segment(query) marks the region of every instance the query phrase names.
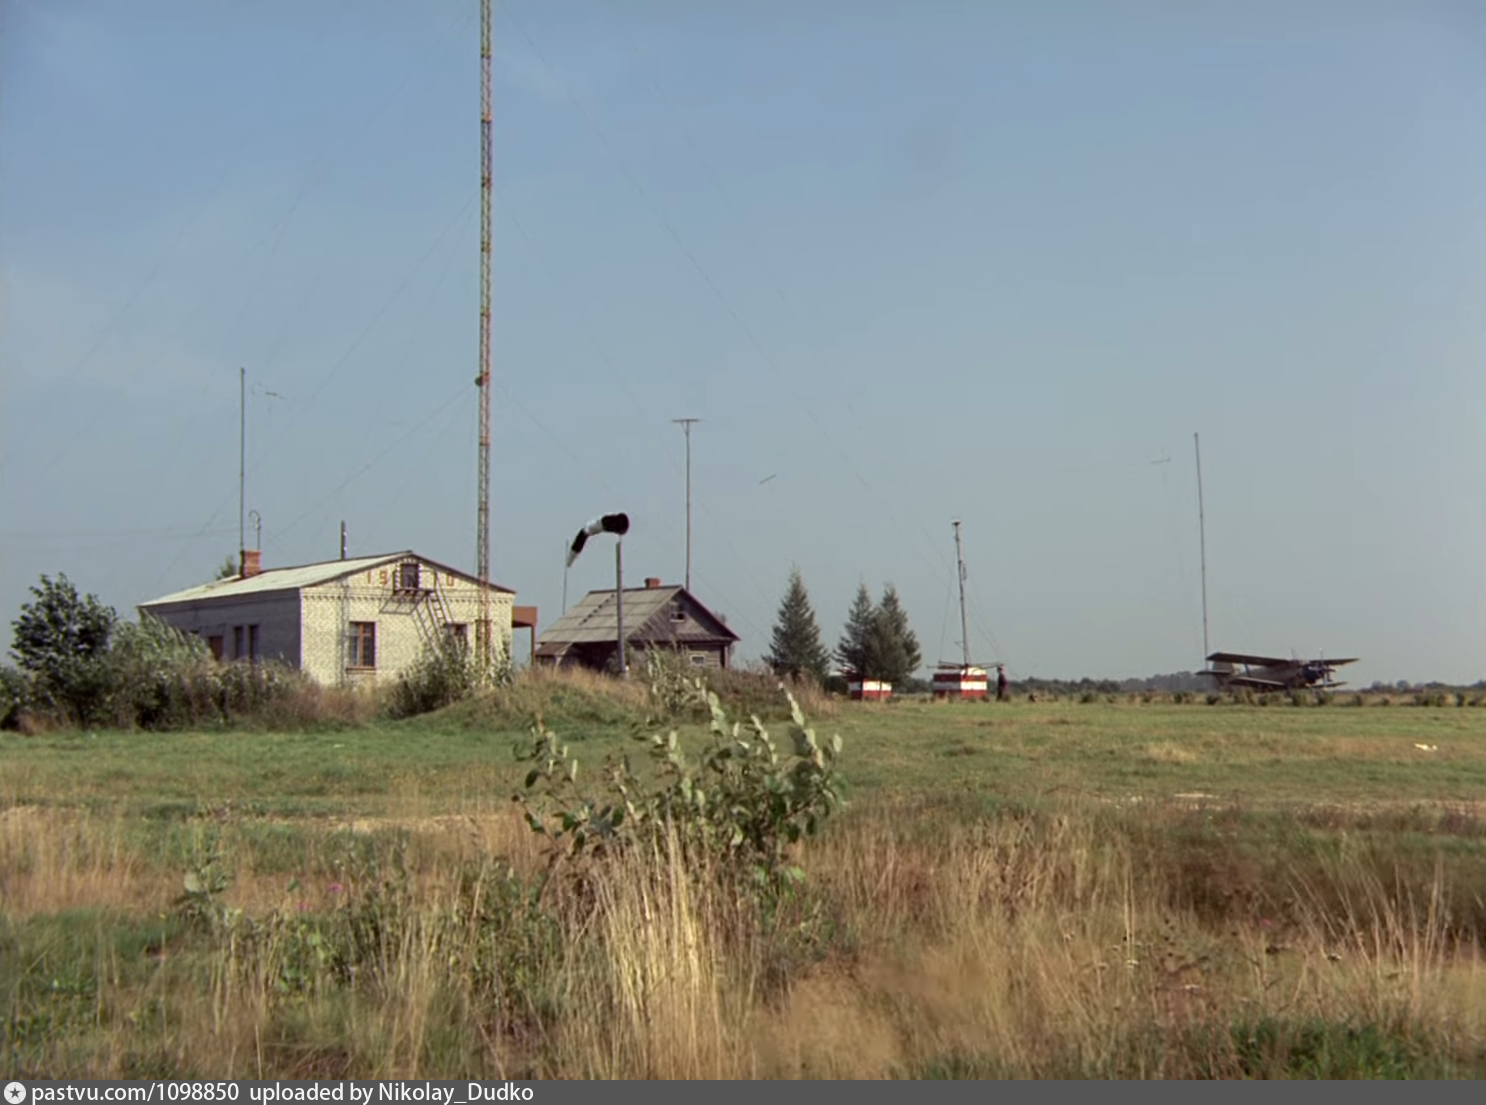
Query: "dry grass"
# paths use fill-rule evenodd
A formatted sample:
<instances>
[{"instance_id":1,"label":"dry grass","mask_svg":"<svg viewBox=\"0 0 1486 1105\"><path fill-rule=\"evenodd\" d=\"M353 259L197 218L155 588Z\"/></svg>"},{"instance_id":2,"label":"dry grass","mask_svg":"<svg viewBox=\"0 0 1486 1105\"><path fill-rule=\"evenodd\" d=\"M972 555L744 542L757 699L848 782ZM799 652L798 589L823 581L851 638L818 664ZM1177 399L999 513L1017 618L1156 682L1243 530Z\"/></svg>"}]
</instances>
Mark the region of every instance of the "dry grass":
<instances>
[{"instance_id":1,"label":"dry grass","mask_svg":"<svg viewBox=\"0 0 1486 1105\"><path fill-rule=\"evenodd\" d=\"M1189 764L1196 763L1199 758L1195 750L1170 743L1152 743L1146 745L1143 750L1143 755L1145 759L1153 763L1164 764Z\"/></svg>"},{"instance_id":2,"label":"dry grass","mask_svg":"<svg viewBox=\"0 0 1486 1105\"><path fill-rule=\"evenodd\" d=\"M1436 862L1423 864L1354 828L1332 848L1171 806L1128 814L1073 803L1044 814L972 815L923 799L863 805L802 853L807 890L770 926L709 870L685 867L671 846L602 868L586 890L556 887L538 910L512 897L496 856L529 877L543 859L508 809L460 819L434 814L306 828L292 871L262 843L265 825L233 821L191 829L216 831L238 874L223 900L258 920L258 928L196 933L162 917L180 890L180 870L138 826L108 814L12 808L0 816L1 968L8 1003L7 1069L84 1076L737 1078L742 1077L1065 1076L1176 1077L1287 1073L1374 1076L1486 1073L1486 976L1478 953L1486 936L1479 865L1447 863L1449 848L1479 848L1478 833L1440 837ZM308 942L313 930L331 947L354 949L355 981L347 984ZM348 830L365 845L360 866L343 864Z\"/></svg>"}]
</instances>

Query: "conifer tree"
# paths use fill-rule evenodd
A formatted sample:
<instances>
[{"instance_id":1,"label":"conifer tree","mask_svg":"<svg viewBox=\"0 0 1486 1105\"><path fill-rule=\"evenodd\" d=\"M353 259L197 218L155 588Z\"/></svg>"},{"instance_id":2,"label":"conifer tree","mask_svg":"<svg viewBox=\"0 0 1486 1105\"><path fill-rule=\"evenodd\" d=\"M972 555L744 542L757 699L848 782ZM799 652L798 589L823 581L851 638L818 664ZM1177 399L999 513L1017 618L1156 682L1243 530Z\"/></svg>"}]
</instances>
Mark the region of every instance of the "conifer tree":
<instances>
[{"instance_id":1,"label":"conifer tree","mask_svg":"<svg viewBox=\"0 0 1486 1105\"><path fill-rule=\"evenodd\" d=\"M922 661L920 646L909 624L907 616L894 586L888 582L875 612L874 633L878 643L876 650L881 671L875 677L897 684L903 684L915 674Z\"/></svg>"},{"instance_id":2,"label":"conifer tree","mask_svg":"<svg viewBox=\"0 0 1486 1105\"><path fill-rule=\"evenodd\" d=\"M864 581L859 586L841 638L836 649L836 657L847 671L865 679L877 679L882 677L877 674L881 635L876 625L876 612Z\"/></svg>"},{"instance_id":3,"label":"conifer tree","mask_svg":"<svg viewBox=\"0 0 1486 1105\"><path fill-rule=\"evenodd\" d=\"M791 570L788 587L780 606L772 637L771 652L766 661L777 674L796 677L807 674L823 681L827 672L828 656L821 642L819 627L798 567Z\"/></svg>"}]
</instances>

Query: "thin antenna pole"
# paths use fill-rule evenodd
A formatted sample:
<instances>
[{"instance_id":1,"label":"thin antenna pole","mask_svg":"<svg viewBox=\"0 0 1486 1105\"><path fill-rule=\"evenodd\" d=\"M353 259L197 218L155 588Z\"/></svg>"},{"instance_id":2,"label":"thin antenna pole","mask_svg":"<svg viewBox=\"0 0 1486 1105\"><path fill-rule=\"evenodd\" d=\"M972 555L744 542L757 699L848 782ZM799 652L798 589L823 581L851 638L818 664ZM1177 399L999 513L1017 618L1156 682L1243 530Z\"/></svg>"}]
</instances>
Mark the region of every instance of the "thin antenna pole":
<instances>
[{"instance_id":1,"label":"thin antenna pole","mask_svg":"<svg viewBox=\"0 0 1486 1105\"><path fill-rule=\"evenodd\" d=\"M695 418L679 418L672 421L683 426L686 443L686 537L685 587L690 593L691 585L691 456L690 441L692 424L701 420Z\"/></svg>"},{"instance_id":2,"label":"thin antenna pole","mask_svg":"<svg viewBox=\"0 0 1486 1105\"><path fill-rule=\"evenodd\" d=\"M340 560L347 560L347 528L346 523L343 519L340 524Z\"/></svg>"},{"instance_id":3,"label":"thin antenna pole","mask_svg":"<svg viewBox=\"0 0 1486 1105\"><path fill-rule=\"evenodd\" d=\"M953 523L955 538L959 585L960 610L962 626L962 644L963 664L967 669L970 665L968 642L968 629L964 583L965 579L965 571L961 549L960 520L955 519Z\"/></svg>"},{"instance_id":4,"label":"thin antenna pole","mask_svg":"<svg viewBox=\"0 0 1486 1105\"><path fill-rule=\"evenodd\" d=\"M491 120L492 116L491 45L491 0L480 0L481 110L480 144L481 148L480 296L479 367L479 433L477 523L477 571L480 589L479 621L477 625L477 651L482 677L490 671L492 632L490 609L489 515L490 444L491 207L492 175Z\"/></svg>"},{"instance_id":5,"label":"thin antenna pole","mask_svg":"<svg viewBox=\"0 0 1486 1105\"><path fill-rule=\"evenodd\" d=\"M243 553L246 549L245 540L246 517L244 512L245 502L245 367L240 367L240 453L239 476L239 546L240 554L239 571L243 571Z\"/></svg>"},{"instance_id":6,"label":"thin antenna pole","mask_svg":"<svg viewBox=\"0 0 1486 1105\"><path fill-rule=\"evenodd\" d=\"M1204 654L1204 662L1210 653L1206 583L1205 540L1205 516L1204 512L1200 456L1200 441L1198 433L1194 432L1194 447L1196 455L1196 468L1199 502L1199 518L1202 598Z\"/></svg>"}]
</instances>

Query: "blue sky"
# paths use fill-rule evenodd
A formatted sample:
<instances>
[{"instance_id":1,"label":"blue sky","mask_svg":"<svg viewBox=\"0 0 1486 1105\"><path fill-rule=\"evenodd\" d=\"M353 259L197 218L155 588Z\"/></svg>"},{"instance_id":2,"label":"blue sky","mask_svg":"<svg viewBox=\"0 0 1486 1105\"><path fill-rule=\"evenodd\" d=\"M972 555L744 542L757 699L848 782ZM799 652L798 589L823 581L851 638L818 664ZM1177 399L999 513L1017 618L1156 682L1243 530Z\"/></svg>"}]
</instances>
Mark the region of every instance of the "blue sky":
<instances>
[{"instance_id":1,"label":"blue sky","mask_svg":"<svg viewBox=\"0 0 1486 1105\"><path fill-rule=\"evenodd\" d=\"M791 563L801 568L830 644L859 581L899 588L929 663L959 657L951 519L963 519L974 659L1005 661L1014 675L1127 676L1199 667L1202 624L1193 432L1201 433L1212 648L1359 657L1352 681L1486 677L1486 204L1486 83L1481 5L1441 0L1215 3L578 3L494 4L492 574L550 622L562 605L564 543L592 515L627 510L626 579L684 576L684 437L670 419L693 416L693 589L743 636L742 657L762 654ZM237 544L238 367L248 369L246 508L261 512L264 567L334 558L344 518L353 556L410 547L468 570L475 567L479 150L478 3L8 0L0 15L0 604L9 622L40 574L61 572L120 609L208 578ZM568 574L568 600L613 581L610 546L595 543Z\"/></svg>"}]
</instances>

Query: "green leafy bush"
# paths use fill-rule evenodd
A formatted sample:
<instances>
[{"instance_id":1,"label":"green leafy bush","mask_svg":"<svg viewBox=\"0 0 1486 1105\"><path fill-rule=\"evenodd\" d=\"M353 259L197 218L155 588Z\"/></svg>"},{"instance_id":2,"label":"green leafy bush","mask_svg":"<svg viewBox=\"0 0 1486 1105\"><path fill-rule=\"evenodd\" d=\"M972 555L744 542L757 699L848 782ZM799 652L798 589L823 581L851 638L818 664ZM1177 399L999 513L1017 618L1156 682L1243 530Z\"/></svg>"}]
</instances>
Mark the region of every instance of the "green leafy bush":
<instances>
[{"instance_id":1,"label":"green leafy bush","mask_svg":"<svg viewBox=\"0 0 1486 1105\"><path fill-rule=\"evenodd\" d=\"M664 735L639 735L651 762L653 778L636 773L627 756L605 763L599 795L587 794L579 782L579 766L556 736L538 724L530 747L517 749L518 759L535 763L514 799L521 804L530 829L553 843L553 862L582 857L600 857L641 845L654 846L673 831L685 854L721 859L718 869L741 874L760 887L776 891L801 876L789 861L791 844L816 833L843 802L836 762L842 745L839 736L820 742L790 693L784 689L792 709L791 749L783 753L761 721L730 722L715 693L706 691L702 700L711 713L710 738L696 759L687 756L674 729Z\"/></svg>"},{"instance_id":2,"label":"green leafy bush","mask_svg":"<svg viewBox=\"0 0 1486 1105\"><path fill-rule=\"evenodd\" d=\"M393 686L387 712L394 718L409 718L444 708L474 695L484 684L505 685L511 682L512 672L508 659L500 658L487 680L482 678L478 659L465 641L451 636L427 646L419 660L401 674Z\"/></svg>"},{"instance_id":3,"label":"green leafy bush","mask_svg":"<svg viewBox=\"0 0 1486 1105\"><path fill-rule=\"evenodd\" d=\"M30 676L13 666L0 667L0 729L13 729L19 727L22 713L32 706L34 692Z\"/></svg>"}]
</instances>

